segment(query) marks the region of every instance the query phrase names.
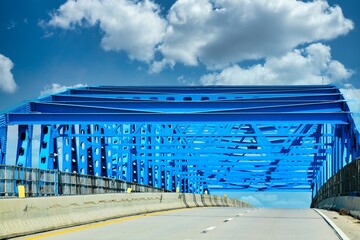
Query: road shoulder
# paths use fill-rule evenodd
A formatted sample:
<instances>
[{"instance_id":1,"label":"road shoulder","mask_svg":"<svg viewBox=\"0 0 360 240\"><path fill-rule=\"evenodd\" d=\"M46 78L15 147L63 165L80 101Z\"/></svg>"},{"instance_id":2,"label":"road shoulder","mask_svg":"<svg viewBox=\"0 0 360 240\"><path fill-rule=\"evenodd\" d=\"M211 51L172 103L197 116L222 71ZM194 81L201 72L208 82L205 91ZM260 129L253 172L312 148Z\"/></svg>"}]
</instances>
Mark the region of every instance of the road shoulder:
<instances>
[{"instance_id":1,"label":"road shoulder","mask_svg":"<svg viewBox=\"0 0 360 240\"><path fill-rule=\"evenodd\" d=\"M359 240L360 238L360 220L357 219L348 215L341 215L337 212L335 211L331 211L320 209L319 209L323 214L327 216L330 220L334 222L338 228L339 228L347 235L349 239L354 240Z\"/></svg>"}]
</instances>

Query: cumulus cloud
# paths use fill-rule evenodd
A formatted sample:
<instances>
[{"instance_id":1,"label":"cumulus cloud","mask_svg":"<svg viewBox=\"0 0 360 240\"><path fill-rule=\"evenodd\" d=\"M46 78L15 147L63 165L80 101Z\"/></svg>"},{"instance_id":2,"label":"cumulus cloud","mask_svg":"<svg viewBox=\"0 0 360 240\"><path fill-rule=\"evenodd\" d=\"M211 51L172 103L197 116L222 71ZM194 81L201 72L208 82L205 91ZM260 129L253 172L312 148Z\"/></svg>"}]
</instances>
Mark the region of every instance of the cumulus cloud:
<instances>
[{"instance_id":1,"label":"cumulus cloud","mask_svg":"<svg viewBox=\"0 0 360 240\"><path fill-rule=\"evenodd\" d=\"M88 85L84 84L78 84L71 86L64 86L57 83L54 83L50 85L52 86L45 86L43 90L40 93L40 95L45 95L54 94L65 91L70 88L74 88L85 87Z\"/></svg>"},{"instance_id":2,"label":"cumulus cloud","mask_svg":"<svg viewBox=\"0 0 360 240\"><path fill-rule=\"evenodd\" d=\"M316 1L306 2L294 0L274 0L270 1L256 0L178 0L171 8L167 17L169 24L167 28L163 44L159 47L165 58L177 62L181 62L187 65L197 65L200 61L210 68L221 68L249 59L259 59L267 57L283 55L301 44L332 39L349 32L354 27L353 22L345 18L339 5L332 7L325 1Z\"/></svg>"},{"instance_id":3,"label":"cumulus cloud","mask_svg":"<svg viewBox=\"0 0 360 240\"><path fill-rule=\"evenodd\" d=\"M210 69L221 69L238 63L244 60L281 56L302 44L309 44L320 41L333 39L346 34L355 27L352 21L345 18L339 6L331 6L325 1L271 0L273 1L253 0L177 0L172 6L165 17L160 15L160 7L151 0L68 0L53 13L47 25L68 29L98 25L102 31L103 35L101 45L105 51L125 51L131 59L135 59L149 63L150 67L149 73L157 73L168 66L173 67L175 63L196 66L200 62L204 64ZM155 55L160 57L155 61Z\"/></svg>"},{"instance_id":4,"label":"cumulus cloud","mask_svg":"<svg viewBox=\"0 0 360 240\"><path fill-rule=\"evenodd\" d=\"M48 24L51 26L59 27L65 29L72 29L78 26L83 27L94 26L98 24L103 33L103 37L101 41L102 48L107 51L125 51L131 59L135 59L143 61L149 61L153 59L156 46L162 41L163 36L166 26L166 22L159 14L160 9L158 5L149 0L140 1L122 0L109 0L105 1L99 0L69 0L61 6L58 10L52 14L52 17Z\"/></svg>"},{"instance_id":5,"label":"cumulus cloud","mask_svg":"<svg viewBox=\"0 0 360 240\"><path fill-rule=\"evenodd\" d=\"M12 61L7 57L1 54L0 55L0 90L1 90L7 93L13 93L16 91L17 87L15 81L11 72L11 68L12 69L14 65Z\"/></svg>"},{"instance_id":6,"label":"cumulus cloud","mask_svg":"<svg viewBox=\"0 0 360 240\"><path fill-rule=\"evenodd\" d=\"M263 85L286 84L295 84L299 85L308 84L317 84L342 83L349 79L353 73L353 71L345 68L344 65L337 61L332 59L331 54L331 47L318 43L317 44L313 44L303 49L296 49L280 57L271 57L267 58L264 64L258 64L245 68L235 65L229 67L219 72L211 73L203 76L200 80L202 84L209 85Z\"/></svg>"}]
</instances>

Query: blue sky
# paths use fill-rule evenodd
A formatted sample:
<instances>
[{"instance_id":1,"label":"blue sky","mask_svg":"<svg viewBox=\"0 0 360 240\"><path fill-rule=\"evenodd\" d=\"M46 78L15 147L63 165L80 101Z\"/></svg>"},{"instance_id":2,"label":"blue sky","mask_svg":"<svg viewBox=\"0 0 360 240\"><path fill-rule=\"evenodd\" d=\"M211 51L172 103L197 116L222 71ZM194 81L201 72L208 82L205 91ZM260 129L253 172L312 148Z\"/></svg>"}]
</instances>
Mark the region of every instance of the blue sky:
<instances>
[{"instance_id":1,"label":"blue sky","mask_svg":"<svg viewBox=\"0 0 360 240\"><path fill-rule=\"evenodd\" d=\"M257 0L249 1L239 0L91 0L68 1L64 0L0 0L0 111L4 111L22 102L42 95L64 90L68 87L88 85L214 85L249 84L253 85L300 84L315 84L328 83L337 84L349 100L356 100L352 103L354 111L359 111L360 89L360 30L360 1L354 0L342 1L338 0L320 1L273 0L269 1ZM242 196L246 199L258 201L260 205L269 206L272 199L288 199L288 195L267 195L268 203L263 196ZM308 204L309 196L302 195L302 203Z\"/></svg>"}]
</instances>

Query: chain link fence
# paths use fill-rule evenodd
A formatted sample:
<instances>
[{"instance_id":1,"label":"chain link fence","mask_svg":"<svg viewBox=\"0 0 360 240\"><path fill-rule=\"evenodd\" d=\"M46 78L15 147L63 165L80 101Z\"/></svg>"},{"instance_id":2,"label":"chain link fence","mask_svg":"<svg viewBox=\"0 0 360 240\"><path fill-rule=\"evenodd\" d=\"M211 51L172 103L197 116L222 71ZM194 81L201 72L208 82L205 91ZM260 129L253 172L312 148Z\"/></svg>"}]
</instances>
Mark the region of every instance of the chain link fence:
<instances>
[{"instance_id":1,"label":"chain link fence","mask_svg":"<svg viewBox=\"0 0 360 240\"><path fill-rule=\"evenodd\" d=\"M333 176L320 188L312 202L312 207L314 207L320 202L326 199L331 197L342 196L360 196L360 157L354 161L350 163L343 168L336 174Z\"/></svg>"},{"instance_id":2,"label":"chain link fence","mask_svg":"<svg viewBox=\"0 0 360 240\"><path fill-rule=\"evenodd\" d=\"M73 173L62 172L58 170L46 170L31 168L27 168L15 166L0 165L0 198L12 197L16 197L19 195L18 190L18 186L24 186L25 190L25 196L28 197L56 196L61 195L81 195L92 194L115 193L123 193L131 189L131 192L164 192L164 189L118 180L112 178L100 177L89 175L85 175Z\"/></svg>"}]
</instances>

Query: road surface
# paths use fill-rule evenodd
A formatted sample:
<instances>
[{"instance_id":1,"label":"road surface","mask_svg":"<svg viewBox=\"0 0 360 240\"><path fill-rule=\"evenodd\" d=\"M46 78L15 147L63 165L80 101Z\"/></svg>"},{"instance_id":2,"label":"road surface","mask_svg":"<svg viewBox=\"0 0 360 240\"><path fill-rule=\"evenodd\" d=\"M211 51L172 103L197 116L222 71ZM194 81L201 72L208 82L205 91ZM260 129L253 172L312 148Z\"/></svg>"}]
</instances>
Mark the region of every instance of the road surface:
<instances>
[{"instance_id":1,"label":"road surface","mask_svg":"<svg viewBox=\"0 0 360 240\"><path fill-rule=\"evenodd\" d=\"M112 240L116 239L137 240L162 240L197 240L206 239L210 240L243 239L262 240L266 239L287 240L318 240L322 239L331 240L338 240L339 238L335 232L322 218L318 213L311 209L255 209L233 208L196 208L192 209L179 210L118 219L66 229L30 236L20 239L72 240L76 239L97 240Z\"/></svg>"}]
</instances>

